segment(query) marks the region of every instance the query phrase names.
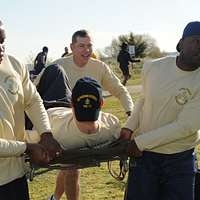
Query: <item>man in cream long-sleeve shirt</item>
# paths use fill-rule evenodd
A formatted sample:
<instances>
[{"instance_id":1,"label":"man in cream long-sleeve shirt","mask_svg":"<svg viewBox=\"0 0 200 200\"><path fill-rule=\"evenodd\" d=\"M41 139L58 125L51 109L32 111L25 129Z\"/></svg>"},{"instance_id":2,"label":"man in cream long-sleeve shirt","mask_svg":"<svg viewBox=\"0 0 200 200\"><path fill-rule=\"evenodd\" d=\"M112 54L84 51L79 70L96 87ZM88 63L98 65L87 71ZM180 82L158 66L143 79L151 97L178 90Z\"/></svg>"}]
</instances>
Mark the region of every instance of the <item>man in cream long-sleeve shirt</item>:
<instances>
[{"instance_id":1,"label":"man in cream long-sleeve shirt","mask_svg":"<svg viewBox=\"0 0 200 200\"><path fill-rule=\"evenodd\" d=\"M25 176L25 163L22 154L25 153L29 154L32 161L36 163L45 163L55 156L56 152L60 152L61 150L60 146L52 136L49 122L47 114L42 103L42 101L34 86L29 79L28 72L24 65L20 64L14 57L6 55L4 46L5 36L5 31L2 23L0 20L0 95L0 199L13 200L28 200L29 198L27 182ZM25 143L24 112L25 110L41 136L40 144L33 144Z\"/></svg>"},{"instance_id":2,"label":"man in cream long-sleeve shirt","mask_svg":"<svg viewBox=\"0 0 200 200\"><path fill-rule=\"evenodd\" d=\"M120 81L113 72L106 64L99 60L95 59L91 57L92 53L92 42L88 32L85 30L81 30L74 33L72 37L72 42L70 46L72 51L72 55L67 57L58 59L54 63L61 65L64 69L69 79L69 83L72 89L78 79L87 76L91 77L98 81L102 85L103 89L108 90L112 95L117 97L120 101L128 115L132 111L133 107L133 103L130 95L126 88L122 85Z\"/></svg>"},{"instance_id":3,"label":"man in cream long-sleeve shirt","mask_svg":"<svg viewBox=\"0 0 200 200\"><path fill-rule=\"evenodd\" d=\"M120 133L125 136L133 132L132 139L132 143L128 148L128 152L132 155L136 157L135 163L130 163L130 169L126 196L125 200L164 200L168 199L172 200L190 200L194 199L194 154L193 156L194 148L200 138L199 132L200 128L199 118L200 114L200 36L200 22L191 22L185 28L182 37L177 46L177 50L181 53L176 57L167 57L145 63L143 71L143 94L136 104L136 109Z\"/></svg>"},{"instance_id":4,"label":"man in cream long-sleeve shirt","mask_svg":"<svg viewBox=\"0 0 200 200\"><path fill-rule=\"evenodd\" d=\"M109 91L112 95L117 97L120 101L127 115L131 115L130 114L133 108L133 104L132 99L129 93L126 88L122 85L120 81L109 67L104 63L97 59L91 58L92 52L92 43L91 38L89 34L86 30L79 30L74 33L72 37L72 42L70 45L72 51L72 55L67 57L58 59L54 63L61 65L64 69L69 79L69 83L72 90L77 80L85 76L91 77L98 81L104 89ZM69 186L69 192L75 194L68 200L78 200L77 194L79 189L74 189L79 187L77 186L72 186L72 182ZM70 173L68 179L72 179L73 174L75 174L74 176L78 177L78 173L76 169ZM56 193L62 194L61 190ZM57 187L58 191L60 187ZM61 195L56 195L59 196Z\"/></svg>"}]
</instances>

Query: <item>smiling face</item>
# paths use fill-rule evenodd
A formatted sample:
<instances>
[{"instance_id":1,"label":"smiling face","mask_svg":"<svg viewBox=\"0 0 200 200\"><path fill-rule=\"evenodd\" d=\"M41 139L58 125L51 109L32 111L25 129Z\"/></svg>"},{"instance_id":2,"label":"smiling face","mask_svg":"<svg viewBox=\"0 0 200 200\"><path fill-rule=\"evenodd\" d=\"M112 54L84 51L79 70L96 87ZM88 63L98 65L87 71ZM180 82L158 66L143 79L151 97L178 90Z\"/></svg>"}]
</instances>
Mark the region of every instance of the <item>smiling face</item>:
<instances>
[{"instance_id":1,"label":"smiling face","mask_svg":"<svg viewBox=\"0 0 200 200\"><path fill-rule=\"evenodd\" d=\"M6 36L5 35L5 31L2 24L1 23L0 21L0 65L3 59L3 57L5 50L5 44L4 44Z\"/></svg>"},{"instance_id":2,"label":"smiling face","mask_svg":"<svg viewBox=\"0 0 200 200\"><path fill-rule=\"evenodd\" d=\"M92 54L92 42L90 37L89 36L83 37L78 36L76 39L76 41L72 43L71 44L70 46L72 51L75 64L81 67L88 63L89 60Z\"/></svg>"},{"instance_id":3,"label":"smiling face","mask_svg":"<svg viewBox=\"0 0 200 200\"><path fill-rule=\"evenodd\" d=\"M179 57L181 62L186 68L186 70L191 71L196 69L200 67L200 36L190 36L192 37L187 37L181 40L180 43L180 53Z\"/></svg>"}]
</instances>

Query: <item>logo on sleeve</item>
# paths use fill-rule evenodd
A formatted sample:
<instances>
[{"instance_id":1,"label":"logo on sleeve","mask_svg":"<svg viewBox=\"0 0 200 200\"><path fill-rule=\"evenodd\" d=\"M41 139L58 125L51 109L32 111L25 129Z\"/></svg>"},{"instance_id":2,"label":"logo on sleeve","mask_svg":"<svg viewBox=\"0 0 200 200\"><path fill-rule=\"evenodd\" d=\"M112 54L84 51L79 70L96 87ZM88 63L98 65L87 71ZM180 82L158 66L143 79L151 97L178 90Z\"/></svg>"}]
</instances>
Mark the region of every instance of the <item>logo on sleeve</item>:
<instances>
[{"instance_id":1,"label":"logo on sleeve","mask_svg":"<svg viewBox=\"0 0 200 200\"><path fill-rule=\"evenodd\" d=\"M182 105L186 104L191 98L191 94L192 95L190 90L187 88L182 88L178 90L178 94L175 96L175 101L176 99L177 104Z\"/></svg>"},{"instance_id":2,"label":"logo on sleeve","mask_svg":"<svg viewBox=\"0 0 200 200\"><path fill-rule=\"evenodd\" d=\"M7 90L12 94L15 95L17 94L19 90L19 86L15 76L7 76L4 81L4 82L6 85Z\"/></svg>"}]
</instances>

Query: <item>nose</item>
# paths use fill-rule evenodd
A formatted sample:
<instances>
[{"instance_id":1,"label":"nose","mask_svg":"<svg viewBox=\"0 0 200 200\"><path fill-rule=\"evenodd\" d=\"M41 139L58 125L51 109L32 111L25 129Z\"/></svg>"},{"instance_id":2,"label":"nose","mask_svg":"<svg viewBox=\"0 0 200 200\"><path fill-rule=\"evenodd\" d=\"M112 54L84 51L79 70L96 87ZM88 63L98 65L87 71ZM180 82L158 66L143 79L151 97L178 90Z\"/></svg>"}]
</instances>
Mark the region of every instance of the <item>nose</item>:
<instances>
[{"instance_id":1,"label":"nose","mask_svg":"<svg viewBox=\"0 0 200 200\"><path fill-rule=\"evenodd\" d=\"M85 49L87 50L85 51L90 52L90 49L88 48Z\"/></svg>"}]
</instances>

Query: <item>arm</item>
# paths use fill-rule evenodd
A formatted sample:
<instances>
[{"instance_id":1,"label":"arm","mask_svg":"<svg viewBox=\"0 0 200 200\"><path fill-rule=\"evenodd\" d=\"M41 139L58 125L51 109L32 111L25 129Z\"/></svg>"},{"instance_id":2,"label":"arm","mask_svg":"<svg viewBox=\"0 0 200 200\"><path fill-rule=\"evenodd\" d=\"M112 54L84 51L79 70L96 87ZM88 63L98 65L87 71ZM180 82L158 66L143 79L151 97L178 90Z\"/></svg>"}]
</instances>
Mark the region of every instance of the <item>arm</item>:
<instances>
[{"instance_id":1,"label":"arm","mask_svg":"<svg viewBox=\"0 0 200 200\"><path fill-rule=\"evenodd\" d=\"M133 102L131 97L127 89L122 85L120 81L116 76L110 69L107 65L103 64L105 65L101 67L104 67L104 74L102 80L102 85L104 89L108 90L111 94L119 99L126 112L132 111L133 107Z\"/></svg>"},{"instance_id":2,"label":"arm","mask_svg":"<svg viewBox=\"0 0 200 200\"><path fill-rule=\"evenodd\" d=\"M132 134L134 134L134 131L138 129L139 128L139 124L140 114L144 103L144 99L142 95L136 102L135 105L134 109L131 115L126 122L124 127L122 128L120 133L120 137L126 139L131 139Z\"/></svg>"},{"instance_id":3,"label":"arm","mask_svg":"<svg viewBox=\"0 0 200 200\"><path fill-rule=\"evenodd\" d=\"M170 123L153 130L143 134L136 137L135 136L135 140L139 148L139 149L143 150L147 149L151 149L158 146L173 142L174 141L186 138L196 133L200 128L199 118L200 114L200 94L196 94L196 97L195 97L187 103L184 106L182 110L177 116L177 118Z\"/></svg>"},{"instance_id":4,"label":"arm","mask_svg":"<svg viewBox=\"0 0 200 200\"><path fill-rule=\"evenodd\" d=\"M34 67L37 65L38 55L37 55L34 61Z\"/></svg>"},{"instance_id":5,"label":"arm","mask_svg":"<svg viewBox=\"0 0 200 200\"><path fill-rule=\"evenodd\" d=\"M25 153L29 155L32 162L36 164L45 164L49 162L49 157L48 153L43 146L38 144L34 144L17 141L12 140L8 140L0 138L0 156L1 158L14 157L19 157Z\"/></svg>"},{"instance_id":6,"label":"arm","mask_svg":"<svg viewBox=\"0 0 200 200\"><path fill-rule=\"evenodd\" d=\"M11 140L4 139L0 138L0 156L1 158L4 157L18 156L22 155L25 151L26 150L26 146L25 142L23 142Z\"/></svg>"}]
</instances>

